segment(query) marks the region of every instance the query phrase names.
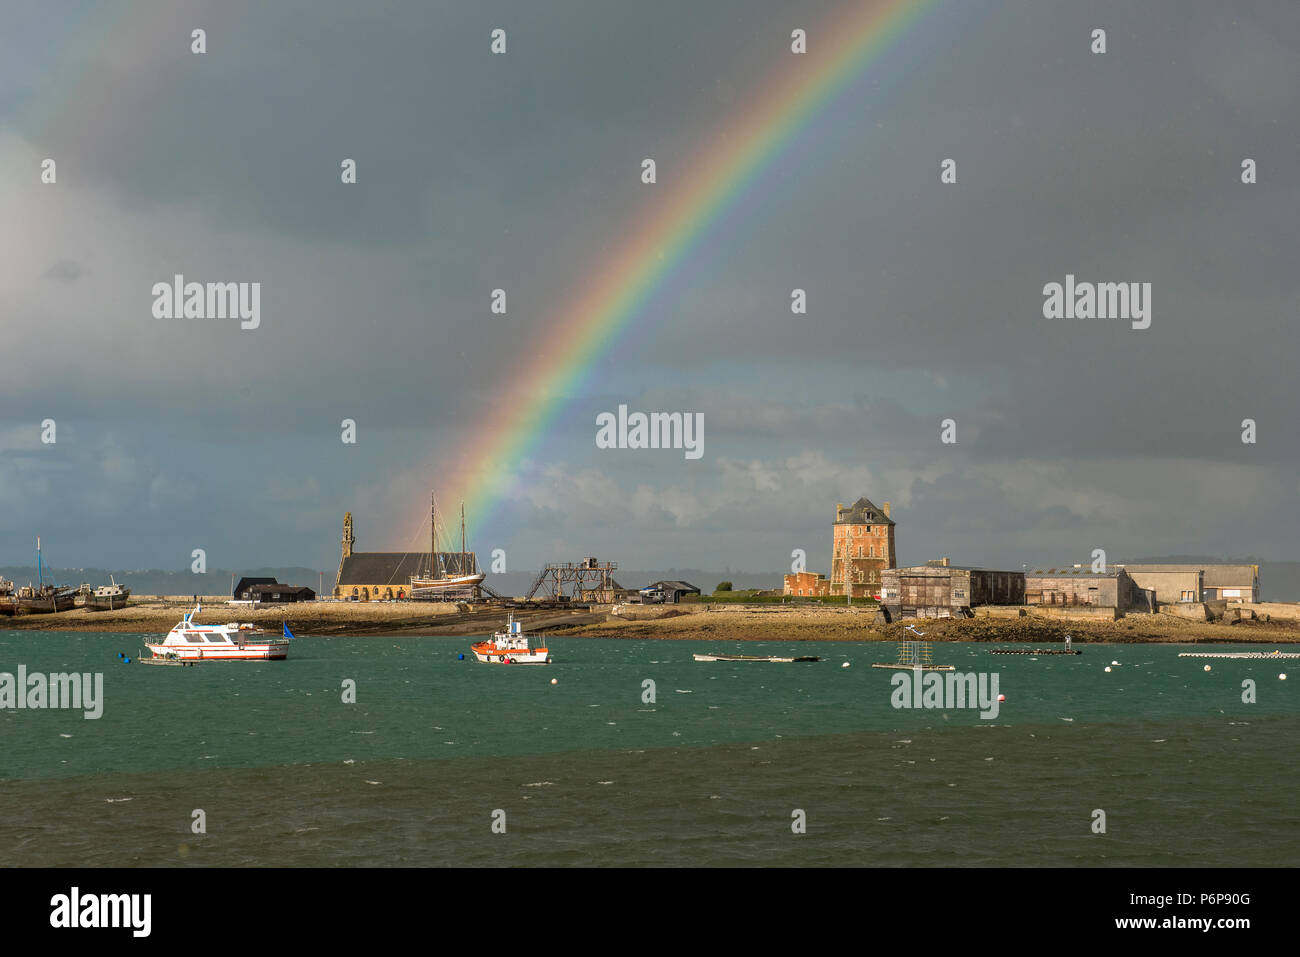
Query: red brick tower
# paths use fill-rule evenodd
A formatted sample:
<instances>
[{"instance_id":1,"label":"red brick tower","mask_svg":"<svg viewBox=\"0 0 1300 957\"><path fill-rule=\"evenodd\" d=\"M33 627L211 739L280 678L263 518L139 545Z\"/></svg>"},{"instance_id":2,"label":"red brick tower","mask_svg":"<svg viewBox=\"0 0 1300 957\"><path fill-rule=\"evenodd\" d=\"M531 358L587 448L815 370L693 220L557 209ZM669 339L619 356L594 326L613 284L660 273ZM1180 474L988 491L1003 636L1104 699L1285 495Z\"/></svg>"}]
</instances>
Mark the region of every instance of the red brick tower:
<instances>
[{"instance_id":1,"label":"red brick tower","mask_svg":"<svg viewBox=\"0 0 1300 957\"><path fill-rule=\"evenodd\" d=\"M837 504L837 516L833 529L833 557L831 566L830 595L845 595L846 573L853 598L874 597L880 593L882 570L896 566L894 523L890 517L890 502L878 508L864 496L851 506Z\"/></svg>"}]
</instances>

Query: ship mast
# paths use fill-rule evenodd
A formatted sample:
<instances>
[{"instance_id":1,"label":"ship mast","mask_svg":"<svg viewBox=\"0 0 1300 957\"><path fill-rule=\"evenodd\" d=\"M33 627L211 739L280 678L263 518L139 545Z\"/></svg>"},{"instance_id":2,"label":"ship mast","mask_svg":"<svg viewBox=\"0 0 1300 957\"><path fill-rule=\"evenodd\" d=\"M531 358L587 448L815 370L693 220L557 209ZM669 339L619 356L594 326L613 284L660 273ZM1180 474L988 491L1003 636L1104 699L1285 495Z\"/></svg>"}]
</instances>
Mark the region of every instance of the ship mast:
<instances>
[{"instance_id":1,"label":"ship mast","mask_svg":"<svg viewBox=\"0 0 1300 957\"><path fill-rule=\"evenodd\" d=\"M430 556L429 577L432 578L436 575L435 567L437 552L436 525L436 497L433 490L431 490L431 549Z\"/></svg>"}]
</instances>

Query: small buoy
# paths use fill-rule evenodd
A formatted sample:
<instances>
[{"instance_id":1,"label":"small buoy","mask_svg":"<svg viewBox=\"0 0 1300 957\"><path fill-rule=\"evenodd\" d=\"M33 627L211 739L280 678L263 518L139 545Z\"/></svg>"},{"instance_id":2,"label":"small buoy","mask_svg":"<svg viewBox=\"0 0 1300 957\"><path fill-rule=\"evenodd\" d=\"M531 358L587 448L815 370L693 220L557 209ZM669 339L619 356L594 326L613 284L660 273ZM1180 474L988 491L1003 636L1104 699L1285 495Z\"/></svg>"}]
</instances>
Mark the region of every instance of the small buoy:
<instances>
[{"instance_id":1,"label":"small buoy","mask_svg":"<svg viewBox=\"0 0 1300 957\"><path fill-rule=\"evenodd\" d=\"M124 660L125 663L128 664L132 663L132 659L129 657L125 657Z\"/></svg>"},{"instance_id":2,"label":"small buoy","mask_svg":"<svg viewBox=\"0 0 1300 957\"><path fill-rule=\"evenodd\" d=\"M1119 666L1119 662L1116 660L1112 660L1111 665L1114 666Z\"/></svg>"},{"instance_id":3,"label":"small buoy","mask_svg":"<svg viewBox=\"0 0 1300 957\"><path fill-rule=\"evenodd\" d=\"M119 659L123 659L125 657L124 653L123 653L119 651L118 654Z\"/></svg>"},{"instance_id":4,"label":"small buoy","mask_svg":"<svg viewBox=\"0 0 1300 957\"><path fill-rule=\"evenodd\" d=\"M1280 673L1278 677L1279 677L1279 680L1285 680L1288 678L1287 677L1286 673Z\"/></svg>"},{"instance_id":5,"label":"small buoy","mask_svg":"<svg viewBox=\"0 0 1300 957\"><path fill-rule=\"evenodd\" d=\"M1207 672L1211 671L1211 666L1207 663L1204 667L1204 671Z\"/></svg>"},{"instance_id":6,"label":"small buoy","mask_svg":"<svg viewBox=\"0 0 1300 957\"><path fill-rule=\"evenodd\" d=\"M556 685L558 684L558 680L556 678L552 678L550 683L552 684L550 685Z\"/></svg>"},{"instance_id":7,"label":"small buoy","mask_svg":"<svg viewBox=\"0 0 1300 957\"><path fill-rule=\"evenodd\" d=\"M458 660L464 660L464 654L459 652L458 656Z\"/></svg>"},{"instance_id":8,"label":"small buoy","mask_svg":"<svg viewBox=\"0 0 1300 957\"><path fill-rule=\"evenodd\" d=\"M848 668L850 667L850 663L846 661L842 663L841 667L844 668Z\"/></svg>"},{"instance_id":9,"label":"small buoy","mask_svg":"<svg viewBox=\"0 0 1300 957\"><path fill-rule=\"evenodd\" d=\"M1111 666L1107 666L1103 669L1106 673L1110 673L1112 670Z\"/></svg>"},{"instance_id":10,"label":"small buoy","mask_svg":"<svg viewBox=\"0 0 1300 957\"><path fill-rule=\"evenodd\" d=\"M1006 699L1005 694L999 694L998 697L998 702L1005 702Z\"/></svg>"}]
</instances>

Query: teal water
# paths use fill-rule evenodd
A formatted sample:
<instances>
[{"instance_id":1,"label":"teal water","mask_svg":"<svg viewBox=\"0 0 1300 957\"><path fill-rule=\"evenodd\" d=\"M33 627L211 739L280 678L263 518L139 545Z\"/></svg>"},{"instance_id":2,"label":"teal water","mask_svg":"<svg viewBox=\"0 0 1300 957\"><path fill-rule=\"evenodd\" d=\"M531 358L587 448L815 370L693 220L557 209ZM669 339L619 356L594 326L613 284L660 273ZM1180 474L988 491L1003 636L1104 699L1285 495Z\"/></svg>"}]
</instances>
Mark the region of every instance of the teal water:
<instances>
[{"instance_id":1,"label":"teal water","mask_svg":"<svg viewBox=\"0 0 1300 957\"><path fill-rule=\"evenodd\" d=\"M488 666L469 660L467 638L303 638L286 661L169 668L119 664L116 653L138 654L140 640L118 635L0 633L0 672L103 671L103 717L87 721L76 711L0 710L0 846L16 864L929 864L1295 864L1300 857L1294 752L1300 705L1287 661L1178 659L1189 645L1087 645L1078 657L993 656L978 643L938 644L935 658L962 671L997 673L1005 701L992 721L972 709L897 709L891 703L893 672L868 667L893 658L893 644L742 643L553 639L551 667ZM813 664L694 663L693 651L821 654ZM192 809L205 809L207 834L191 833ZM806 811L807 834L790 830L793 810ZM1095 808L1107 813L1107 833L1091 831ZM507 834L491 832L491 814L506 813ZM1256 682L1256 703L1242 702L1245 679ZM356 704L342 702L345 679L356 684Z\"/></svg>"}]
</instances>

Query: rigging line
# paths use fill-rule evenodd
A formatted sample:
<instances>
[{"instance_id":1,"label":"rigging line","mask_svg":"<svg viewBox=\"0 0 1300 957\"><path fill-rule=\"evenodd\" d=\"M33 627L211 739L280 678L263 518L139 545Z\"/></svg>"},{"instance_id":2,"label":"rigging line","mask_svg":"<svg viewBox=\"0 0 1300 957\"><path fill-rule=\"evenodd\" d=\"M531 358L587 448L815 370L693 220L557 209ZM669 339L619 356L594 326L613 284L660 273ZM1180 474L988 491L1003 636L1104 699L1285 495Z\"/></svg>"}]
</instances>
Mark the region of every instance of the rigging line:
<instances>
[{"instance_id":1,"label":"rigging line","mask_svg":"<svg viewBox=\"0 0 1300 957\"><path fill-rule=\"evenodd\" d=\"M393 584L393 577L397 574L397 570L402 567L406 558L411 554L410 545L415 542L422 536L424 527L428 522L422 520L421 526L416 532L408 541L408 550L404 552L401 559L390 573L389 579L383 584L388 585ZM416 568L416 575L420 574L420 569ZM431 566L434 559L431 554Z\"/></svg>"}]
</instances>

